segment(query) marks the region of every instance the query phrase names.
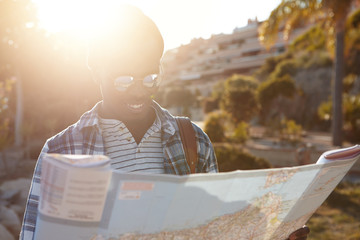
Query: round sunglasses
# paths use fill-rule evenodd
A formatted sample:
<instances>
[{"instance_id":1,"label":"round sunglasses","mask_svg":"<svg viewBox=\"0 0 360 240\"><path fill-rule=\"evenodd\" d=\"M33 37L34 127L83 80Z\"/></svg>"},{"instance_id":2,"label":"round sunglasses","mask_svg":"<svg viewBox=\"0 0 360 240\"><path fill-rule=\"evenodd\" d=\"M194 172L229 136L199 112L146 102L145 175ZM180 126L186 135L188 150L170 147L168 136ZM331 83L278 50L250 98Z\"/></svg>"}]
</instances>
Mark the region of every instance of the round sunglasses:
<instances>
[{"instance_id":1,"label":"round sunglasses","mask_svg":"<svg viewBox=\"0 0 360 240\"><path fill-rule=\"evenodd\" d=\"M114 83L115 88L119 91L125 91L132 85L136 82L137 82L134 77L130 76L120 76L115 78ZM142 80L142 85L147 88L150 89L151 89L159 85L159 78L158 74L152 74L145 76Z\"/></svg>"}]
</instances>

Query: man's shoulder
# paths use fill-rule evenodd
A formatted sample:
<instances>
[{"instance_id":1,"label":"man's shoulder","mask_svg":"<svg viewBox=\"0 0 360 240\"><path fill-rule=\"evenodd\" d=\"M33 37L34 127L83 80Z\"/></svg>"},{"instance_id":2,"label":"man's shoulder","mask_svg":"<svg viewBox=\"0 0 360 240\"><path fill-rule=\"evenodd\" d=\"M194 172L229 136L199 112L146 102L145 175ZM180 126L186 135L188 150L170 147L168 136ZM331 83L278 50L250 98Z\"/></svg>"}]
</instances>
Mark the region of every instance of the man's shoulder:
<instances>
[{"instance_id":1,"label":"man's shoulder","mask_svg":"<svg viewBox=\"0 0 360 240\"><path fill-rule=\"evenodd\" d=\"M54 151L58 151L59 148L66 148L80 141L82 141L87 130L96 125L96 121L94 113L94 108L89 111L85 112L80 118L78 121L72 124L60 132L48 139L47 142L49 149L53 149Z\"/></svg>"},{"instance_id":2,"label":"man's shoulder","mask_svg":"<svg viewBox=\"0 0 360 240\"><path fill-rule=\"evenodd\" d=\"M195 132L195 134L198 140L204 142L202 143L210 144L211 142L208 136L196 123L192 122L191 122Z\"/></svg>"},{"instance_id":3,"label":"man's shoulder","mask_svg":"<svg viewBox=\"0 0 360 240\"><path fill-rule=\"evenodd\" d=\"M160 119L164 121L172 124L177 130L178 132L178 128L176 122L176 116L174 116L166 109L161 107L158 103L154 102L155 109L156 109L158 114L160 115ZM209 145L211 142L209 138L205 132L195 123L192 120L191 122L195 132L195 135L198 141L207 145Z\"/></svg>"},{"instance_id":4,"label":"man's shoulder","mask_svg":"<svg viewBox=\"0 0 360 240\"><path fill-rule=\"evenodd\" d=\"M58 147L62 147L70 142L75 140L80 139L81 133L78 123L79 122L76 122L55 135L51 137L47 140L47 143L50 149L53 149Z\"/></svg>"}]
</instances>

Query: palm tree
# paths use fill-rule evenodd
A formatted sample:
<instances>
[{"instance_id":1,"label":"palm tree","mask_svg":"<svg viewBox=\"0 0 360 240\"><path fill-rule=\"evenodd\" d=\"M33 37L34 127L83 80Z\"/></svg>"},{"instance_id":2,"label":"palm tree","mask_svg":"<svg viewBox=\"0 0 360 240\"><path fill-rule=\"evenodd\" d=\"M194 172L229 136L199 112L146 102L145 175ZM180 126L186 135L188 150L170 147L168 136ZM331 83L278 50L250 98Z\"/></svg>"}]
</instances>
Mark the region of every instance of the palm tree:
<instances>
[{"instance_id":1,"label":"palm tree","mask_svg":"<svg viewBox=\"0 0 360 240\"><path fill-rule=\"evenodd\" d=\"M285 40L289 38L290 32L299 26L309 23L318 23L322 25L327 34L333 36L328 38L328 45L332 46L335 40L335 53L334 70L335 80L333 86L333 107L332 138L333 145L338 146L342 146L342 124L343 120L342 105L342 95L344 72L344 49L345 25L346 19L350 11L351 6L357 2L356 0L283 0L271 13L268 19L262 23L259 29L259 36L260 40L265 46L270 47L274 44L277 39L279 31L282 31Z\"/></svg>"}]
</instances>

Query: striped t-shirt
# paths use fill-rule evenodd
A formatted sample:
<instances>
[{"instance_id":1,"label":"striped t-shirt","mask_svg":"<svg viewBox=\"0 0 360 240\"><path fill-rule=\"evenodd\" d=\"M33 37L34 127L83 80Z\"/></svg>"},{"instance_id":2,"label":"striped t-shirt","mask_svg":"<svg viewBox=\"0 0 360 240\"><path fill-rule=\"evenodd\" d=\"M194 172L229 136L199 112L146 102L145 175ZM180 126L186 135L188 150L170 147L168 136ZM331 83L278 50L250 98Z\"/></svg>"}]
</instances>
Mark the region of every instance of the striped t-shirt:
<instances>
[{"instance_id":1,"label":"striped t-shirt","mask_svg":"<svg viewBox=\"0 0 360 240\"><path fill-rule=\"evenodd\" d=\"M106 155L110 158L111 165L113 169L117 169L124 172L141 172L155 174L164 174L164 162L163 149L161 141L161 122L157 115L155 121L145 134L138 145L135 140L123 122L113 119L105 119L99 118L104 142Z\"/></svg>"}]
</instances>

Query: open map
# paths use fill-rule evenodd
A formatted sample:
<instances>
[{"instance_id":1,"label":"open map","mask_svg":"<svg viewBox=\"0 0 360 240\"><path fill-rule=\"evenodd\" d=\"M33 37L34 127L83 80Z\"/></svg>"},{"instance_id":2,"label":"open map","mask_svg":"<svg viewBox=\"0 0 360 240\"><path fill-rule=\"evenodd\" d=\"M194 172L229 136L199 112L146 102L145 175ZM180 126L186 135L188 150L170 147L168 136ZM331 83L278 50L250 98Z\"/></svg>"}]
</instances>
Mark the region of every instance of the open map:
<instances>
[{"instance_id":1,"label":"open map","mask_svg":"<svg viewBox=\"0 0 360 240\"><path fill-rule=\"evenodd\" d=\"M324 153L319 159L319 163L295 167L239 171L214 174L197 174L186 176L131 174L110 170L108 158L101 156L78 156L49 154L44 159L42 170L40 210L37 221L36 239L143 239L286 239L290 233L303 226L343 178L360 156L360 147L357 145L353 147Z\"/></svg>"}]
</instances>

